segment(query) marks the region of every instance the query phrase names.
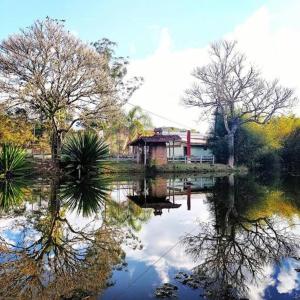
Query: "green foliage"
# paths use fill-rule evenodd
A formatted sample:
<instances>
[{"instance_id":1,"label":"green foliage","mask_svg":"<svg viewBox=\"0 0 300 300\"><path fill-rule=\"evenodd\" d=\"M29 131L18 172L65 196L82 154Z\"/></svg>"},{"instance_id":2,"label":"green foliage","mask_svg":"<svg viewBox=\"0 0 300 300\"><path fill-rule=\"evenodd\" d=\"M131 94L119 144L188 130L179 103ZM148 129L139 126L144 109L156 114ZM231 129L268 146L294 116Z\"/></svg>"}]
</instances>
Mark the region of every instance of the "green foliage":
<instances>
[{"instance_id":1,"label":"green foliage","mask_svg":"<svg viewBox=\"0 0 300 300\"><path fill-rule=\"evenodd\" d=\"M297 127L293 132L286 137L282 151L282 157L284 162L284 166L291 172L295 173L299 173L300 171L300 127Z\"/></svg>"},{"instance_id":2,"label":"green foliage","mask_svg":"<svg viewBox=\"0 0 300 300\"><path fill-rule=\"evenodd\" d=\"M268 169L273 168L275 171L279 166L282 158L286 165L290 165L295 164L295 169L299 159L297 155L297 136L296 129L300 127L300 119L293 116L281 116L272 118L266 125L261 125L254 123L249 123L245 124L237 130L235 138L235 160L240 165L245 165L250 168L260 168L264 170L266 166ZM222 118L221 114L216 114L214 126L211 131L212 138L209 141L209 146L216 157L217 162L226 163L228 158L228 152L227 135Z\"/></svg>"},{"instance_id":3,"label":"green foliage","mask_svg":"<svg viewBox=\"0 0 300 300\"><path fill-rule=\"evenodd\" d=\"M152 209L146 209L142 208L137 205L132 201L127 201L122 203L118 203L113 201L107 206L106 219L107 224L114 225L123 226L127 226L131 228L137 232L141 230L143 224L150 220L152 213Z\"/></svg>"},{"instance_id":4,"label":"green foliage","mask_svg":"<svg viewBox=\"0 0 300 300\"><path fill-rule=\"evenodd\" d=\"M97 213L105 206L105 203L108 199L109 193L108 178L101 177L97 178L92 178L89 176L84 176L79 180L73 177L68 179L60 188L60 195L63 201L66 203L67 207L73 211L76 210L78 214L81 214L85 217L87 217Z\"/></svg>"},{"instance_id":5,"label":"green foliage","mask_svg":"<svg viewBox=\"0 0 300 300\"><path fill-rule=\"evenodd\" d=\"M92 172L97 173L98 169L101 165L102 160L108 157L109 152L108 147L104 142L96 133L89 131L79 131L81 132L74 133L69 136L63 145L61 155L62 166L68 171L74 174L77 172L80 177L85 174Z\"/></svg>"},{"instance_id":6,"label":"green foliage","mask_svg":"<svg viewBox=\"0 0 300 300\"><path fill-rule=\"evenodd\" d=\"M270 151L263 135L258 134L251 129L251 127L245 126L240 128L237 132L235 143L236 152L235 157L236 155L236 162L241 165L246 165L251 168L256 168L257 166L271 164L275 163L276 159L276 155L275 151Z\"/></svg>"},{"instance_id":7,"label":"green foliage","mask_svg":"<svg viewBox=\"0 0 300 300\"><path fill-rule=\"evenodd\" d=\"M14 144L10 144L4 143L2 147L0 154L0 176L4 178L10 178L12 177L24 175L24 173L28 168L29 167L28 163L26 159L26 151L18 146L12 145Z\"/></svg>"},{"instance_id":8,"label":"green foliage","mask_svg":"<svg viewBox=\"0 0 300 300\"><path fill-rule=\"evenodd\" d=\"M25 194L26 194L26 187L23 180L22 181L18 180L9 180L5 179L7 180L0 180L0 210L8 211L10 208L19 206L23 203Z\"/></svg>"}]
</instances>

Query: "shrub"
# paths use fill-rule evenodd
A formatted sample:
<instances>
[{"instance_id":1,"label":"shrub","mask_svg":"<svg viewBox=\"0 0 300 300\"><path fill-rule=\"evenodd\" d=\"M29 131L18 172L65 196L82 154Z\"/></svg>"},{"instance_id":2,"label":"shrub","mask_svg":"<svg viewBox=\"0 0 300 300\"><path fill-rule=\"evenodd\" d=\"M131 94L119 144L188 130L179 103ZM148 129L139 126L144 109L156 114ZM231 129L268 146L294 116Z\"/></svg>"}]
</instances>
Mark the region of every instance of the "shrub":
<instances>
[{"instance_id":1,"label":"shrub","mask_svg":"<svg viewBox=\"0 0 300 300\"><path fill-rule=\"evenodd\" d=\"M108 146L104 142L96 133L88 131L81 131L76 133L71 134L63 145L61 154L61 158L62 166L68 171L72 173L78 172L78 178L85 174L92 172L97 172L100 166L104 159L108 157L109 151Z\"/></svg>"},{"instance_id":2,"label":"shrub","mask_svg":"<svg viewBox=\"0 0 300 300\"><path fill-rule=\"evenodd\" d=\"M0 171L1 177L7 178L8 179L12 177L23 175L24 175L25 170L29 169L28 168L28 163L26 159L26 151L18 146L17 146L10 144L4 143L2 147L0 154Z\"/></svg>"}]
</instances>

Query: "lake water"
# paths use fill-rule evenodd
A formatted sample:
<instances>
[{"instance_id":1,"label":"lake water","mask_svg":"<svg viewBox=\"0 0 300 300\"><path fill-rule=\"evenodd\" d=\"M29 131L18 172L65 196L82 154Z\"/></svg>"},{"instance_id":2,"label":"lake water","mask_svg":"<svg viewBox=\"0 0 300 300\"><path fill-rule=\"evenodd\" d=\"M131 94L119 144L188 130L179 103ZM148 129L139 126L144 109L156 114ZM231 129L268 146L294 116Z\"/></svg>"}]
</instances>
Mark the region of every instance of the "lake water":
<instances>
[{"instance_id":1,"label":"lake water","mask_svg":"<svg viewBox=\"0 0 300 300\"><path fill-rule=\"evenodd\" d=\"M17 180L0 182L0 299L154 299L158 296L181 299L300 299L300 177L277 177L273 176L249 176L210 177L173 175L148 178L124 176L117 179L101 178L97 179L85 178L80 181L71 179L63 180L53 179Z\"/></svg>"}]
</instances>

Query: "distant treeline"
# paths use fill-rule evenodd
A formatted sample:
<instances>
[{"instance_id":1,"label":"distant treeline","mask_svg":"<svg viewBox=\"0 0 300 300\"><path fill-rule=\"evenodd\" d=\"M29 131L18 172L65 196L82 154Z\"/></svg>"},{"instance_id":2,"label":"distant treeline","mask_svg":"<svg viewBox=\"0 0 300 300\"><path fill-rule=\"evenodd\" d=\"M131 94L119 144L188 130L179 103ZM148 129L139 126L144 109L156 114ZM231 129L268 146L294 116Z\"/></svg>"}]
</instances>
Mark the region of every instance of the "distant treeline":
<instances>
[{"instance_id":1,"label":"distant treeline","mask_svg":"<svg viewBox=\"0 0 300 300\"><path fill-rule=\"evenodd\" d=\"M293 173L300 173L300 118L292 116L287 116L273 117L267 124L261 125L254 123L248 123L238 129L235 141L235 160L237 164L247 166L251 169L270 169L276 167L280 167ZM227 162L229 153L228 152L227 134L220 114L216 114L214 123L211 129L211 136L209 144L213 151L218 162L223 163Z\"/></svg>"}]
</instances>

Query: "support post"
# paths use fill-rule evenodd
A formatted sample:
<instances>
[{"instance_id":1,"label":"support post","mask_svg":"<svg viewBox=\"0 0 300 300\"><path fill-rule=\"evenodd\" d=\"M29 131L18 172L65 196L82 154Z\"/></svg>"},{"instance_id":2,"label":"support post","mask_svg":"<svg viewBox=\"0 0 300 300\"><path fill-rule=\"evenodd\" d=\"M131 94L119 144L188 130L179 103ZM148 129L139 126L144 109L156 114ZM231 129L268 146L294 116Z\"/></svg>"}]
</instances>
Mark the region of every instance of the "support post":
<instances>
[{"instance_id":1,"label":"support post","mask_svg":"<svg viewBox=\"0 0 300 300\"><path fill-rule=\"evenodd\" d=\"M191 210L191 186L188 186L187 189L187 210Z\"/></svg>"},{"instance_id":2,"label":"support post","mask_svg":"<svg viewBox=\"0 0 300 300\"><path fill-rule=\"evenodd\" d=\"M146 143L145 141L144 150L144 166L146 166L147 160L147 149L146 146L147 148Z\"/></svg>"},{"instance_id":3,"label":"support post","mask_svg":"<svg viewBox=\"0 0 300 300\"><path fill-rule=\"evenodd\" d=\"M190 163L191 161L191 134L190 130L187 130L187 162Z\"/></svg>"},{"instance_id":4,"label":"support post","mask_svg":"<svg viewBox=\"0 0 300 300\"><path fill-rule=\"evenodd\" d=\"M173 143L172 156L172 160L174 164L174 158L175 160L174 155L174 143L175 143L173 139Z\"/></svg>"}]
</instances>

